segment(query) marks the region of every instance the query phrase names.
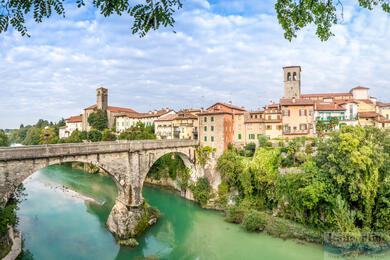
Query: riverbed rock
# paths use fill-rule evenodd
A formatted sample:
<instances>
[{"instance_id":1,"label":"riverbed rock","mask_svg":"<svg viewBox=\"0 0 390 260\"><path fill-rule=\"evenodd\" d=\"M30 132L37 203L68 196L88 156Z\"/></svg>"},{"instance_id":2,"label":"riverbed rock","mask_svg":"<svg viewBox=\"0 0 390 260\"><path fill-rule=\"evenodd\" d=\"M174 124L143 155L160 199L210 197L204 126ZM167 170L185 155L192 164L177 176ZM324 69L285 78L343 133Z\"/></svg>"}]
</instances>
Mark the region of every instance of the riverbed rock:
<instances>
[{"instance_id":1,"label":"riverbed rock","mask_svg":"<svg viewBox=\"0 0 390 260\"><path fill-rule=\"evenodd\" d=\"M139 245L138 241L136 239L132 238L125 240L120 240L118 241L119 245L123 246L134 247L138 247Z\"/></svg>"},{"instance_id":2,"label":"riverbed rock","mask_svg":"<svg viewBox=\"0 0 390 260\"><path fill-rule=\"evenodd\" d=\"M160 214L158 210L149 206L146 202L138 207L127 207L118 201L114 206L110 214L106 223L108 230L113 233L118 240L126 240L137 237L145 232L149 227L157 222L157 219Z\"/></svg>"}]
</instances>

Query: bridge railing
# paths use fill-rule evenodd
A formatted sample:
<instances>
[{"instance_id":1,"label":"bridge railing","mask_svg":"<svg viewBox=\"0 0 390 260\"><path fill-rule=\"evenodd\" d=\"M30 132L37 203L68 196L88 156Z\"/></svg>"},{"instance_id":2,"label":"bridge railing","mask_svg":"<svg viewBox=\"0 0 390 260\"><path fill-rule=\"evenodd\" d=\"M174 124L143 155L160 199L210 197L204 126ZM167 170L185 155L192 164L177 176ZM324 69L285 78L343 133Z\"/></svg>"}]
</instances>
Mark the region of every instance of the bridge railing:
<instances>
[{"instance_id":1,"label":"bridge railing","mask_svg":"<svg viewBox=\"0 0 390 260\"><path fill-rule=\"evenodd\" d=\"M143 140L129 141L125 140L106 142L80 143L59 144L43 145L24 146L0 148L0 161L24 159L43 158L61 156L84 155L102 153L129 152L144 150L158 149L162 148L189 147L196 146L199 142L196 140L186 140L182 139L180 140Z\"/></svg>"}]
</instances>

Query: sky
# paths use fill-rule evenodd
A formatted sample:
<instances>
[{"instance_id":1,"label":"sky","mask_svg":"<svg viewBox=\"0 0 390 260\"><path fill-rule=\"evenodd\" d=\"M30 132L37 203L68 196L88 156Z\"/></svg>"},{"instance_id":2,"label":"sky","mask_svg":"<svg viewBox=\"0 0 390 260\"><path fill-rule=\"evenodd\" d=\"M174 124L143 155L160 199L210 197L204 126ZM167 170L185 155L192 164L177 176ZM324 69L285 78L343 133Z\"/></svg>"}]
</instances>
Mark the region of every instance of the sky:
<instances>
[{"instance_id":1,"label":"sky","mask_svg":"<svg viewBox=\"0 0 390 260\"><path fill-rule=\"evenodd\" d=\"M302 93L347 92L355 86L364 86L370 88L370 94L382 101L390 101L390 16L379 9L370 12L353 5L353 0L345 0L343 21L332 29L336 36L323 43L316 37L314 27L309 27L299 32L297 38L290 42L283 37L283 31L277 20L273 1L243 0L185 0L183 8L176 13L175 33L169 28L149 33L144 39L131 34L131 18L124 16L103 17L91 6L79 8L67 5L65 18L55 16L38 25L28 18L27 26L32 38L22 37L18 32L10 30L0 35L0 128L18 128L20 124L33 124L41 118L54 121L83 113L83 109L96 103L96 87L103 86L109 89L109 105L114 106L128 107L140 112L169 107L173 109L208 107L217 102L232 102L249 110L259 109L271 101L277 102L283 95L283 66L298 65L302 67Z\"/></svg>"}]
</instances>

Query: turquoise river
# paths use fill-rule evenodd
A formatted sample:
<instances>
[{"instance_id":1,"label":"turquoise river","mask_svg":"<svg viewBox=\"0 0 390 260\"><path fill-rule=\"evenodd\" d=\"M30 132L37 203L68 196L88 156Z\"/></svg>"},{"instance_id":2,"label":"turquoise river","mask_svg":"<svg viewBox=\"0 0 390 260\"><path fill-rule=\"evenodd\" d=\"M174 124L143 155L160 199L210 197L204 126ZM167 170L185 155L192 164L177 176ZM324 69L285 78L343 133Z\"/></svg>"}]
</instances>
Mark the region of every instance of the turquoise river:
<instances>
[{"instance_id":1,"label":"turquoise river","mask_svg":"<svg viewBox=\"0 0 390 260\"><path fill-rule=\"evenodd\" d=\"M136 250L118 246L113 237L104 226L113 204L116 194L116 187L109 176L92 175L80 170L58 165L48 167L36 173L24 182L26 198L20 205L18 213L20 222L17 228L23 232L25 253L22 259L74 260L79 259L143 259L147 257L154 259L187 259L201 260L206 259L250 259L279 260L283 259L302 260L324 259L323 249L319 246L304 244L289 240L284 240L261 234L245 232L240 225L231 224L225 222L221 213L202 209L196 204L186 200L171 192L151 187L144 187L143 194L146 200L153 206L157 207L163 214L155 225L142 236L138 238L140 245Z\"/></svg>"}]
</instances>

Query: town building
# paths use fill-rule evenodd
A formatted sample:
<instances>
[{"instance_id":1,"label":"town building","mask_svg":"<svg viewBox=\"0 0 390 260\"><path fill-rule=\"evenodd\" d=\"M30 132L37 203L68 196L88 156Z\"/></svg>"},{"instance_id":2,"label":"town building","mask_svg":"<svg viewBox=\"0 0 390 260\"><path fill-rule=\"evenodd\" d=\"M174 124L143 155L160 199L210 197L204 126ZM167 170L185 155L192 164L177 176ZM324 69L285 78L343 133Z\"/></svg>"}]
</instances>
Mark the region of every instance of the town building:
<instances>
[{"instance_id":1,"label":"town building","mask_svg":"<svg viewBox=\"0 0 390 260\"><path fill-rule=\"evenodd\" d=\"M310 100L302 99L292 98L290 99L281 99L280 104L282 112L283 137L287 137L310 136L314 136L314 101Z\"/></svg>"},{"instance_id":2,"label":"town building","mask_svg":"<svg viewBox=\"0 0 390 260\"><path fill-rule=\"evenodd\" d=\"M169 114L160 118L156 120L154 125L155 129L155 133L158 139L189 139L198 140L198 116L194 115L187 111L182 111L176 114Z\"/></svg>"},{"instance_id":3,"label":"town building","mask_svg":"<svg viewBox=\"0 0 390 260\"><path fill-rule=\"evenodd\" d=\"M97 103L96 104L91 106L84 109L84 112L82 116L82 130L86 131L90 131L91 127L88 122L88 118L91 114L96 112L99 110L103 111L107 111L108 124L107 125L108 128L112 128L114 126L115 120L115 116L122 113L138 113L132 109L128 108L124 108L118 107L108 106L108 89L101 87L96 90L97 99Z\"/></svg>"},{"instance_id":4,"label":"town building","mask_svg":"<svg viewBox=\"0 0 390 260\"><path fill-rule=\"evenodd\" d=\"M150 111L147 113L138 113L134 112L126 113L121 113L117 114L114 116L116 120L116 131L119 133L124 131L132 126L135 126L139 121L147 126L153 126L155 121L156 120L161 118L167 115L173 115L177 114L171 109L167 108L165 109Z\"/></svg>"},{"instance_id":5,"label":"town building","mask_svg":"<svg viewBox=\"0 0 390 260\"><path fill-rule=\"evenodd\" d=\"M243 134L245 133L244 126L244 114L246 111L244 108L232 105L231 103L227 104L218 102L204 111L198 114L199 118L199 138L201 147L208 146L214 148L216 151L215 156L219 156L228 149L228 145L245 142Z\"/></svg>"},{"instance_id":6,"label":"town building","mask_svg":"<svg viewBox=\"0 0 390 260\"><path fill-rule=\"evenodd\" d=\"M74 130L82 131L82 115L78 115L80 116L73 116L69 118L65 119L66 125L62 127L60 127L59 132L59 138L65 138L69 137L72 133Z\"/></svg>"}]
</instances>

